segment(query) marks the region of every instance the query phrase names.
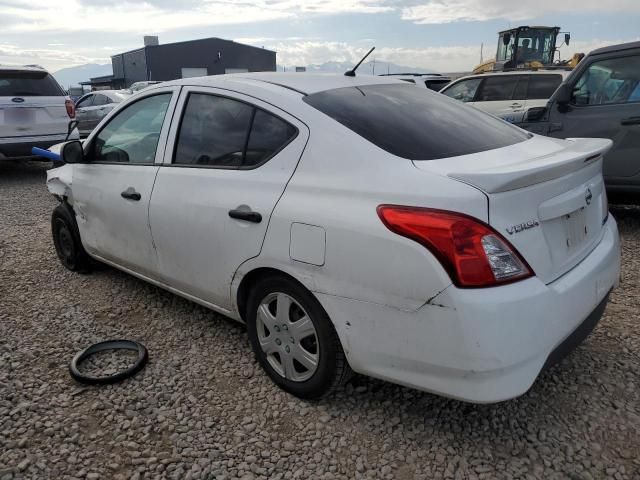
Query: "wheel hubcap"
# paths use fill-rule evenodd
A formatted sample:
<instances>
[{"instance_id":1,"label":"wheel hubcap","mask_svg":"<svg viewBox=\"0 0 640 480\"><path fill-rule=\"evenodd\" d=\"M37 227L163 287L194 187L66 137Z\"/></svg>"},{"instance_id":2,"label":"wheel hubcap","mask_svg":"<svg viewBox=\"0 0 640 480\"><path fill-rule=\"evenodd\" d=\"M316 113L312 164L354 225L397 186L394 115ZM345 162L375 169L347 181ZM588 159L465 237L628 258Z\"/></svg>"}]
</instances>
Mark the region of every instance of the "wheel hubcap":
<instances>
[{"instance_id":1,"label":"wheel hubcap","mask_svg":"<svg viewBox=\"0 0 640 480\"><path fill-rule=\"evenodd\" d=\"M319 355L319 344L316 330L308 314L293 298L286 294L278 292L269 295L259 304L256 321L258 339L262 350L265 354L269 363L278 374L291 381L301 382L309 379L314 374L318 367Z\"/></svg>"}]
</instances>

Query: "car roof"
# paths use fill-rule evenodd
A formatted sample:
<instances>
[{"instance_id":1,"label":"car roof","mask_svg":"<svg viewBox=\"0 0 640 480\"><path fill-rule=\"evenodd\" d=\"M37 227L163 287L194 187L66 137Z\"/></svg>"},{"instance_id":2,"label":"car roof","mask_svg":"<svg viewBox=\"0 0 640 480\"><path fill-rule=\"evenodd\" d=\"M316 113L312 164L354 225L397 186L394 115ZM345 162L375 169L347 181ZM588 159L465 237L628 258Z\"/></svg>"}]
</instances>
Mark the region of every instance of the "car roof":
<instances>
[{"instance_id":1,"label":"car roof","mask_svg":"<svg viewBox=\"0 0 640 480\"><path fill-rule=\"evenodd\" d=\"M636 41L634 42L630 42L621 44L617 44L604 47L594 50L588 54L593 55L613 52L623 50L631 49L640 48L640 41Z\"/></svg>"},{"instance_id":2,"label":"car roof","mask_svg":"<svg viewBox=\"0 0 640 480\"><path fill-rule=\"evenodd\" d=\"M389 74L381 74L378 76L387 77L394 77L398 78L402 77L409 78L422 78L441 79L445 80L450 78L448 76L436 73L429 73L425 74L421 73L391 73Z\"/></svg>"},{"instance_id":3,"label":"car roof","mask_svg":"<svg viewBox=\"0 0 640 480\"><path fill-rule=\"evenodd\" d=\"M473 78L482 78L496 76L519 75L544 75L555 74L560 75L565 79L571 72L571 70L559 69L541 69L537 70L518 70L495 72L490 72L470 75L458 78L452 83L457 82L461 80Z\"/></svg>"},{"instance_id":4,"label":"car roof","mask_svg":"<svg viewBox=\"0 0 640 480\"><path fill-rule=\"evenodd\" d=\"M393 84L406 83L392 77L386 77L367 75L358 75L351 77L340 74L299 73L259 72L255 73L241 73L188 78L175 80L163 83L162 86L183 85L212 86L231 85L235 84L239 86L251 84L255 87L261 86L265 88L269 85L274 85L299 94L306 95L339 88L383 84Z\"/></svg>"},{"instance_id":5,"label":"car roof","mask_svg":"<svg viewBox=\"0 0 640 480\"><path fill-rule=\"evenodd\" d=\"M20 71L31 72L29 71L36 72L47 72L47 70L42 67L38 65L12 65L0 64L0 71Z\"/></svg>"}]
</instances>

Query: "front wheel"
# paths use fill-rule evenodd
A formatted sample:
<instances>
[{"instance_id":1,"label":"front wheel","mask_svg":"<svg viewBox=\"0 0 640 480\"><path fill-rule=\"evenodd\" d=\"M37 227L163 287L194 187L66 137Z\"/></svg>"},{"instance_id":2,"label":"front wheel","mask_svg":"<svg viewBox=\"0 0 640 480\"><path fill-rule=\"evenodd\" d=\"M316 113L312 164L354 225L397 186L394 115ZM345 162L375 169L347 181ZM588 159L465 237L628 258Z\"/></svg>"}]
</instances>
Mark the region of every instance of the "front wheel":
<instances>
[{"instance_id":1,"label":"front wheel","mask_svg":"<svg viewBox=\"0 0 640 480\"><path fill-rule=\"evenodd\" d=\"M284 390L301 398L314 399L328 394L348 379L351 372L336 332L327 314L317 300L303 286L285 277L273 276L260 280L251 291L247 305L247 330L253 349L258 361L272 380Z\"/></svg>"},{"instance_id":2,"label":"front wheel","mask_svg":"<svg viewBox=\"0 0 640 480\"><path fill-rule=\"evenodd\" d=\"M75 272L88 273L91 269L91 259L84 249L81 242L79 233L75 219L69 207L61 204L56 207L53 212L51 222L53 241L57 255L63 265L68 269Z\"/></svg>"}]
</instances>

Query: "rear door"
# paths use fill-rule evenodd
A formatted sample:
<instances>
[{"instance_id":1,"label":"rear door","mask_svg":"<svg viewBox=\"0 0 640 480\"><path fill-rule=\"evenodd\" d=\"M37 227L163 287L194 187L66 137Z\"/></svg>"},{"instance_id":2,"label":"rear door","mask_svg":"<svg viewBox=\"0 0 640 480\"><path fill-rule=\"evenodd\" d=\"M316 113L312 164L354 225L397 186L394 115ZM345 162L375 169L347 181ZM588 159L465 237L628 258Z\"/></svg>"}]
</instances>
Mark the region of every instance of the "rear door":
<instances>
[{"instance_id":1,"label":"rear door","mask_svg":"<svg viewBox=\"0 0 640 480\"><path fill-rule=\"evenodd\" d=\"M157 174L150 207L150 224L158 255L159 268L164 282L177 289L223 308L230 308L230 283L234 273L242 263L260 253L271 214L295 169L308 138L308 130L305 125L285 112L251 97L229 91L203 87L189 87L183 89L175 118L180 120L173 123L163 165Z\"/></svg>"},{"instance_id":2,"label":"rear door","mask_svg":"<svg viewBox=\"0 0 640 480\"><path fill-rule=\"evenodd\" d=\"M32 70L8 70L0 69L0 138L6 138L32 136L57 135L66 133L69 117L66 110L65 101L65 94L55 80L46 71Z\"/></svg>"},{"instance_id":3,"label":"rear door","mask_svg":"<svg viewBox=\"0 0 640 480\"><path fill-rule=\"evenodd\" d=\"M604 174L607 182L614 184L636 183L640 181L640 52L631 50L603 55L599 55L591 59L587 58L584 65L580 64L582 70L572 83L574 92L572 101L566 112L559 112L556 107L551 111L550 128L550 135L556 137L601 137L613 140L613 147L607 155L604 164Z\"/></svg>"},{"instance_id":4,"label":"rear door","mask_svg":"<svg viewBox=\"0 0 640 480\"><path fill-rule=\"evenodd\" d=\"M496 75L484 78L476 94L474 101L475 106L487 112L497 116L511 123L516 123L522 121L527 105L526 95L527 89L528 75Z\"/></svg>"}]
</instances>

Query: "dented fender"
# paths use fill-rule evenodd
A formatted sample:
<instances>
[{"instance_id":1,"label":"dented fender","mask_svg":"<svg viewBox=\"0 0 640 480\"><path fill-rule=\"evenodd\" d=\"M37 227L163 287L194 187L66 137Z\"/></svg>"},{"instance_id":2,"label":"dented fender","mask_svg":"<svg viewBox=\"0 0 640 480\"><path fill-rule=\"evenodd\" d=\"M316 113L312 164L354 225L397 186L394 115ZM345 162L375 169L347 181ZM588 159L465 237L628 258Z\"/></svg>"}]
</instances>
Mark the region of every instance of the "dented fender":
<instances>
[{"instance_id":1,"label":"dented fender","mask_svg":"<svg viewBox=\"0 0 640 480\"><path fill-rule=\"evenodd\" d=\"M67 164L60 167L47 171L47 175L46 186L50 193L59 197L66 197L68 202L72 205L73 203L72 188L72 179L73 169L72 165Z\"/></svg>"}]
</instances>

